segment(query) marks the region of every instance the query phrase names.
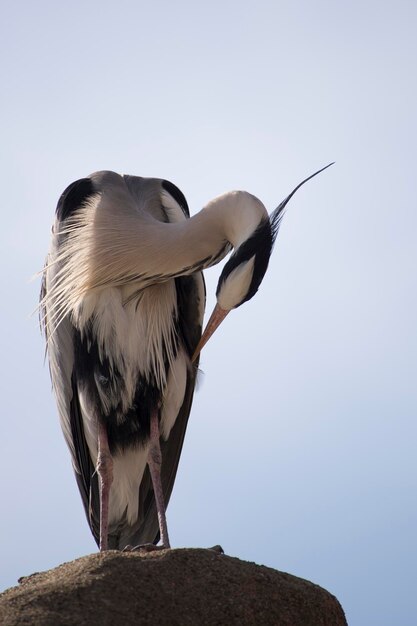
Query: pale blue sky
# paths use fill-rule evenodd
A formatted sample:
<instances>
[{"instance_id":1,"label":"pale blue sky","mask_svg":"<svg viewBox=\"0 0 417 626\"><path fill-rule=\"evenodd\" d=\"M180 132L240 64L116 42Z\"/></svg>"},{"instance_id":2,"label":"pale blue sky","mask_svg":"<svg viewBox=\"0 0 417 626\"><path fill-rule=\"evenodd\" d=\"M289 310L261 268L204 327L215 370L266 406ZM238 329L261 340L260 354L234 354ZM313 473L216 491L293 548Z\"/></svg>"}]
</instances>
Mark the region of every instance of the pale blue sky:
<instances>
[{"instance_id":1,"label":"pale blue sky","mask_svg":"<svg viewBox=\"0 0 417 626\"><path fill-rule=\"evenodd\" d=\"M334 159L337 164L304 186L290 203L264 283L254 300L230 315L202 355L203 381L196 396L168 518L174 546L209 546L219 542L228 554L274 567L311 580L333 592L343 604L350 626L415 625L416 502L417 304L416 110L417 10L413 2L207 2L85 2L12 2L2 10L0 41L2 73L2 200L1 259L2 380L1 463L3 508L0 523L0 589L15 584L19 576L46 569L95 550L60 431L36 318L28 316L36 305L40 280L28 281L43 264L57 197L70 182L99 169L169 178L184 191L193 213L221 192L240 187L257 195L271 211L301 179ZM207 272L208 309L212 309L219 267Z\"/></svg>"}]
</instances>

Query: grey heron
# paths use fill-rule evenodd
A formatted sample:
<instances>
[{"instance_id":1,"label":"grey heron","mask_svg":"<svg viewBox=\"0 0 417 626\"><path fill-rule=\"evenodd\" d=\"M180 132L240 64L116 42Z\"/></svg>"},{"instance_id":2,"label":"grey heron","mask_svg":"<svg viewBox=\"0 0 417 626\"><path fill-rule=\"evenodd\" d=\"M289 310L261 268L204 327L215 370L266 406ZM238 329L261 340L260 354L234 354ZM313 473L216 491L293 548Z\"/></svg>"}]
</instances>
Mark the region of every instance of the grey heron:
<instances>
[{"instance_id":1,"label":"grey heron","mask_svg":"<svg viewBox=\"0 0 417 626\"><path fill-rule=\"evenodd\" d=\"M286 205L300 186L326 168L322 168L297 186L270 216L261 201L247 192L239 191L227 193L211 201L198 213L190 218L186 199L178 188L167 180L123 175L108 171L97 172L68 186L58 201L50 249L44 271L40 298L41 316L46 338L50 372L63 434L71 454L74 471L91 531L101 550L119 549L142 544L170 546L165 512L174 483L192 402L200 350L228 312L252 298L261 284ZM205 287L202 270L222 260L233 249L221 273L216 293L217 305L202 335L202 327L205 304Z\"/></svg>"}]
</instances>

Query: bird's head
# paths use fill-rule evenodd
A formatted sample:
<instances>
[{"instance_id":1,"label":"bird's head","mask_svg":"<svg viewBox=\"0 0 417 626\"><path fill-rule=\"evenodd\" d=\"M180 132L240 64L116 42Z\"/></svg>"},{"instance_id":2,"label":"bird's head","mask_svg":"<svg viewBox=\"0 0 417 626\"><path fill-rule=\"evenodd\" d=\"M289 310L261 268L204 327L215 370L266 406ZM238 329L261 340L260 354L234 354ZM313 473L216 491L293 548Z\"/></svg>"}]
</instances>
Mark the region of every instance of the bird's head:
<instances>
[{"instance_id":1,"label":"bird's head","mask_svg":"<svg viewBox=\"0 0 417 626\"><path fill-rule=\"evenodd\" d=\"M254 218L245 222L252 225L242 229L236 228L237 235L230 239L234 247L234 251L224 267L220 276L216 292L217 303L208 322L193 356L194 361L208 340L229 312L252 298L258 290L266 272L273 247L287 203L299 188L306 182L331 165L332 163L313 174L301 182L280 204L269 216L262 204L258 199L244 192L234 192L234 200L242 205Z\"/></svg>"}]
</instances>

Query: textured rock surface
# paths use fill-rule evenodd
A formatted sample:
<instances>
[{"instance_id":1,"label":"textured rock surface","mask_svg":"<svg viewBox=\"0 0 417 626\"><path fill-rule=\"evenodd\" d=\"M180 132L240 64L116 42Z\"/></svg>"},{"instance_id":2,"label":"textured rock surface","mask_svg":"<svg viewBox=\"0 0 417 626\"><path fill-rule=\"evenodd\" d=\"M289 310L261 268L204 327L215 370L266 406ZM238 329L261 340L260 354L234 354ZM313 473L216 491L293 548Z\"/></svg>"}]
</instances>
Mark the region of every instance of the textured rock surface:
<instances>
[{"instance_id":1,"label":"textured rock surface","mask_svg":"<svg viewBox=\"0 0 417 626\"><path fill-rule=\"evenodd\" d=\"M347 626L343 611L335 597L320 587L297 577L223 555L210 550L196 549L178 549L149 553L122 553L114 551L86 556L48 571L23 578L18 586L8 590L0 595L0 625L5 626L31 625L42 626L135 626L142 625L215 626L245 625L314 626Z\"/></svg>"}]
</instances>

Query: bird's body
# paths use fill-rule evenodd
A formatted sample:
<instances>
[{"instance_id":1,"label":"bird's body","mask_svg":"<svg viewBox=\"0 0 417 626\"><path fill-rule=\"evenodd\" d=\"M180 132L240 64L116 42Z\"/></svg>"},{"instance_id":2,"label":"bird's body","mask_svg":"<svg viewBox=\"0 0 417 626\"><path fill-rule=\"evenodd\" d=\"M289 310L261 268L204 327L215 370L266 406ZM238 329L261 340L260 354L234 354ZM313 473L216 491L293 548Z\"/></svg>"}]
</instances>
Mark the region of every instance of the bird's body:
<instances>
[{"instance_id":1,"label":"bird's body","mask_svg":"<svg viewBox=\"0 0 417 626\"><path fill-rule=\"evenodd\" d=\"M62 195L57 207L51 247L45 270L41 300L51 373L63 432L70 451L78 484L91 530L102 549L157 542L160 536L164 545L169 546L165 517L165 507L172 491L194 392L205 303L205 288L201 270L221 260L233 247L235 251L223 269L217 290L218 310L223 316L253 296L263 278L287 198L270 217L260 201L246 192L233 192L217 198L191 219L184 195L169 181L120 175L110 172L98 172L69 186Z\"/></svg>"},{"instance_id":2,"label":"bird's body","mask_svg":"<svg viewBox=\"0 0 417 626\"><path fill-rule=\"evenodd\" d=\"M99 484L96 469L98 454L98 426L101 420L106 425L109 447L113 460L113 478L109 501L109 547L122 548L129 543L155 542L159 531L147 461L150 433L150 417L153 409L160 406L160 428L163 444L170 436L170 450L165 455L162 477L166 503L172 490L194 390L196 369L189 361L200 337L205 303L205 288L201 272L149 284L144 288L142 279L115 282L82 291L73 260L83 253L82 269L89 268L95 255L86 258L87 244L74 238L73 224L86 209L91 220L85 228L104 228L107 206L120 206L120 214L131 204L139 229L158 221L165 223L182 221L188 218L188 208L184 198L172 185L159 180L124 177L105 171L75 183L65 191L58 205L52 245L47 265L44 303L50 365L63 431L71 452L75 473L93 534L99 541ZM102 233L113 238L112 246L117 246L117 229L122 227L122 215L115 215L110 229ZM64 314L60 309L61 290L66 294L66 302L78 292L77 304ZM93 270L100 271L100 257ZM152 258L158 255L158 249L154 249ZM73 249L63 253L67 246Z\"/></svg>"}]
</instances>

